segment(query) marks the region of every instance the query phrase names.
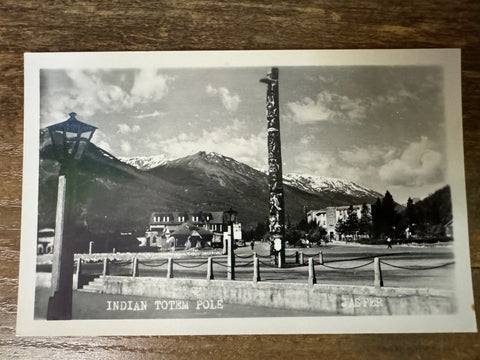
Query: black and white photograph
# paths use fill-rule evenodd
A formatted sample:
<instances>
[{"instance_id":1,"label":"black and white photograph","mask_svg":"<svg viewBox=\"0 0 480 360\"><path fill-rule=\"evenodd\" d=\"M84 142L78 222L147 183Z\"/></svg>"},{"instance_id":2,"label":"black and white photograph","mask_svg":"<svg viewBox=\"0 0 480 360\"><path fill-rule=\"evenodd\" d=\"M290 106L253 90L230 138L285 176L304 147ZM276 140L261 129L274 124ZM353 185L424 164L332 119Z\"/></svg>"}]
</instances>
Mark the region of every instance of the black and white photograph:
<instances>
[{"instance_id":1,"label":"black and white photograph","mask_svg":"<svg viewBox=\"0 0 480 360\"><path fill-rule=\"evenodd\" d=\"M476 331L469 257L463 154L459 50L262 51L111 53L58 53L25 55L25 134L20 284L17 333L21 335L121 335L454 332Z\"/></svg>"}]
</instances>

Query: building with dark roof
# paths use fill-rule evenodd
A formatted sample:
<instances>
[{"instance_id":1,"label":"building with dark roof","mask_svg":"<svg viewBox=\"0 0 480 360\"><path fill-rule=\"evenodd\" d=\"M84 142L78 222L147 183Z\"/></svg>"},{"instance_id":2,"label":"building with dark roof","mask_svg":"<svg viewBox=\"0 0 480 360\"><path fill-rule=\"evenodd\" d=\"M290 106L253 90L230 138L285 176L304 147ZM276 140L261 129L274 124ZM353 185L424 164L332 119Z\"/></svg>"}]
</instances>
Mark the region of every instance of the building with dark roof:
<instances>
[{"instance_id":1,"label":"building with dark roof","mask_svg":"<svg viewBox=\"0 0 480 360\"><path fill-rule=\"evenodd\" d=\"M142 246L172 247L174 243L175 248L179 247L198 246L199 240L195 240L195 244L188 243L188 238L193 239L192 233L196 238L201 237L201 246L212 246L223 247L224 232L229 231L228 225L225 221L224 211L204 212L205 211L194 212L177 212L164 211L162 212L153 212L150 217L147 231L145 235L146 241ZM236 234L241 233L241 224L234 224L235 237L238 240L242 238Z\"/></svg>"}]
</instances>

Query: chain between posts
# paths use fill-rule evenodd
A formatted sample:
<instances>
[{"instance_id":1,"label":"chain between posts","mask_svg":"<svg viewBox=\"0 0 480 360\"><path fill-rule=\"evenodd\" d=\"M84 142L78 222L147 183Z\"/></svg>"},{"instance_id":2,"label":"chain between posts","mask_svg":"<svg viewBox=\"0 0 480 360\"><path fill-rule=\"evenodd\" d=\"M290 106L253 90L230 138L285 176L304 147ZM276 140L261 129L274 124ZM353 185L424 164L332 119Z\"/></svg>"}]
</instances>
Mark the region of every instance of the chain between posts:
<instances>
[{"instance_id":1,"label":"chain between posts","mask_svg":"<svg viewBox=\"0 0 480 360\"><path fill-rule=\"evenodd\" d=\"M168 263L168 260L166 260L160 263L150 263L142 261L138 261L138 263L144 266L149 267L159 267L163 266Z\"/></svg>"},{"instance_id":2,"label":"chain between posts","mask_svg":"<svg viewBox=\"0 0 480 360\"><path fill-rule=\"evenodd\" d=\"M123 262L115 260L110 261L109 259L109 262L111 265L120 266L131 264L134 261L130 260L124 261Z\"/></svg>"},{"instance_id":3,"label":"chain between posts","mask_svg":"<svg viewBox=\"0 0 480 360\"><path fill-rule=\"evenodd\" d=\"M223 267L229 267L229 266L216 261L213 261L212 259L212 263L219 265Z\"/></svg>"},{"instance_id":4,"label":"chain between posts","mask_svg":"<svg viewBox=\"0 0 480 360\"><path fill-rule=\"evenodd\" d=\"M323 252L321 250L320 252L313 254L305 254L304 252L304 257L314 257L319 255Z\"/></svg>"},{"instance_id":5,"label":"chain between posts","mask_svg":"<svg viewBox=\"0 0 480 360\"><path fill-rule=\"evenodd\" d=\"M244 259L252 258L253 256L253 254L246 256L242 256L235 254L236 259L237 258Z\"/></svg>"},{"instance_id":6,"label":"chain between posts","mask_svg":"<svg viewBox=\"0 0 480 360\"><path fill-rule=\"evenodd\" d=\"M329 266L324 264L318 263L320 262L315 262L316 265L320 265L330 269L339 270L351 270L361 268L369 265L373 263L374 262L373 260L358 266L342 268L344 267L337 267Z\"/></svg>"},{"instance_id":7,"label":"chain between posts","mask_svg":"<svg viewBox=\"0 0 480 360\"><path fill-rule=\"evenodd\" d=\"M395 268L403 269L408 270L428 270L440 268L445 267L450 265L455 264L455 261L450 262L440 265L436 266L424 267L412 267L395 265L388 263L384 261L380 260L381 263L388 266Z\"/></svg>"},{"instance_id":8,"label":"chain between posts","mask_svg":"<svg viewBox=\"0 0 480 360\"><path fill-rule=\"evenodd\" d=\"M205 261L195 265L190 265L192 266L182 264L176 261L173 261L173 264L177 265L183 268L196 268L204 265L208 263L208 259L207 261Z\"/></svg>"},{"instance_id":9,"label":"chain between posts","mask_svg":"<svg viewBox=\"0 0 480 360\"><path fill-rule=\"evenodd\" d=\"M421 271L435 269L449 266L455 264L455 261L448 262L440 265L420 267L421 266L402 266L383 261L379 256L367 256L348 259L342 259L329 261L327 263L352 261L369 258L378 258L378 263L377 268L381 264L395 268L414 271L417 270ZM346 267L337 267L328 265L319 261L311 260L309 265L305 263L287 267L290 268L296 268L316 265L320 265L328 269L343 271L354 270L368 266L376 261L372 260L358 266ZM197 268L209 263L208 260L202 262L194 265L189 265L170 259L158 263L145 261L138 261L138 264L148 267L161 267L170 262L183 268ZM248 256L242 256L236 255L236 257L244 259L253 258L251 261L241 264L236 264L236 267L248 267L255 263L255 258L258 262L258 266L260 264L266 267L273 268L277 268L277 265L264 262L259 260L260 257L272 259L270 256L261 256L257 254L256 258L253 254ZM134 260L119 261L115 259L111 260L105 258L103 263L107 262L106 267L104 270L104 275L109 274L108 265L122 266L132 264ZM383 286L380 270L378 270L379 274L379 285L376 278L375 286ZM211 259L211 263L227 268L229 266ZM315 254L307 255L310 259L321 254L322 252ZM311 275L312 279L308 279L310 283L316 283L313 275ZM296 257L296 253L286 257ZM213 279L213 271L210 275L210 279ZM257 273L257 278L253 281L260 281ZM259 267L256 271L259 272Z\"/></svg>"}]
</instances>

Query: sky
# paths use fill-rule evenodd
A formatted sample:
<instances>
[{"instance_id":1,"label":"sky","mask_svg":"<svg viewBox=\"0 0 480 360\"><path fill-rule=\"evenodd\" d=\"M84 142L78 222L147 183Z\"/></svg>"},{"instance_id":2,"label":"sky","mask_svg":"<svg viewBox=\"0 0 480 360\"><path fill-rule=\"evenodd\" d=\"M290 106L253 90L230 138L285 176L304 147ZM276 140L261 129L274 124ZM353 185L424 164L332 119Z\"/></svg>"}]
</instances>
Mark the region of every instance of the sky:
<instances>
[{"instance_id":1,"label":"sky","mask_svg":"<svg viewBox=\"0 0 480 360\"><path fill-rule=\"evenodd\" d=\"M283 172L350 180L384 194L388 190L398 202L405 203L408 197L422 198L445 185L446 147L442 68L434 66L324 66L320 67L279 67L280 118ZM66 120L70 112L76 112L79 120L98 127L91 142L118 157L164 155L168 158L177 158L201 151L214 152L231 157L260 170L267 169L267 126L265 105L266 85L259 82L270 69L263 67L227 68L152 69L42 70L40 76L40 123L42 127Z\"/></svg>"}]
</instances>

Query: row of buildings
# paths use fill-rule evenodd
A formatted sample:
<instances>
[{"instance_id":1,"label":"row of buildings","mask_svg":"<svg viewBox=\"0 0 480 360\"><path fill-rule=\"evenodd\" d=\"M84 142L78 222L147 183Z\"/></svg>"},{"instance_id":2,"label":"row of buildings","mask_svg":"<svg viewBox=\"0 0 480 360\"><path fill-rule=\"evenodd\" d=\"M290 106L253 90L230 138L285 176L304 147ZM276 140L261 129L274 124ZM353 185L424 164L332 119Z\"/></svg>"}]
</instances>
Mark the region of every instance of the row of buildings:
<instances>
[{"instance_id":1,"label":"row of buildings","mask_svg":"<svg viewBox=\"0 0 480 360\"><path fill-rule=\"evenodd\" d=\"M225 242L231 237L231 230L225 215L225 211L207 212L201 212L154 212L151 214L145 236L136 238L140 247L146 247L172 250L177 249L202 248L206 246L215 247L223 247ZM42 229L38 232L37 247L37 254L49 254L53 252L54 229ZM241 223L233 223L234 240L237 242L242 239L242 232ZM120 234L120 236L133 235L129 233L127 234Z\"/></svg>"}]
</instances>

